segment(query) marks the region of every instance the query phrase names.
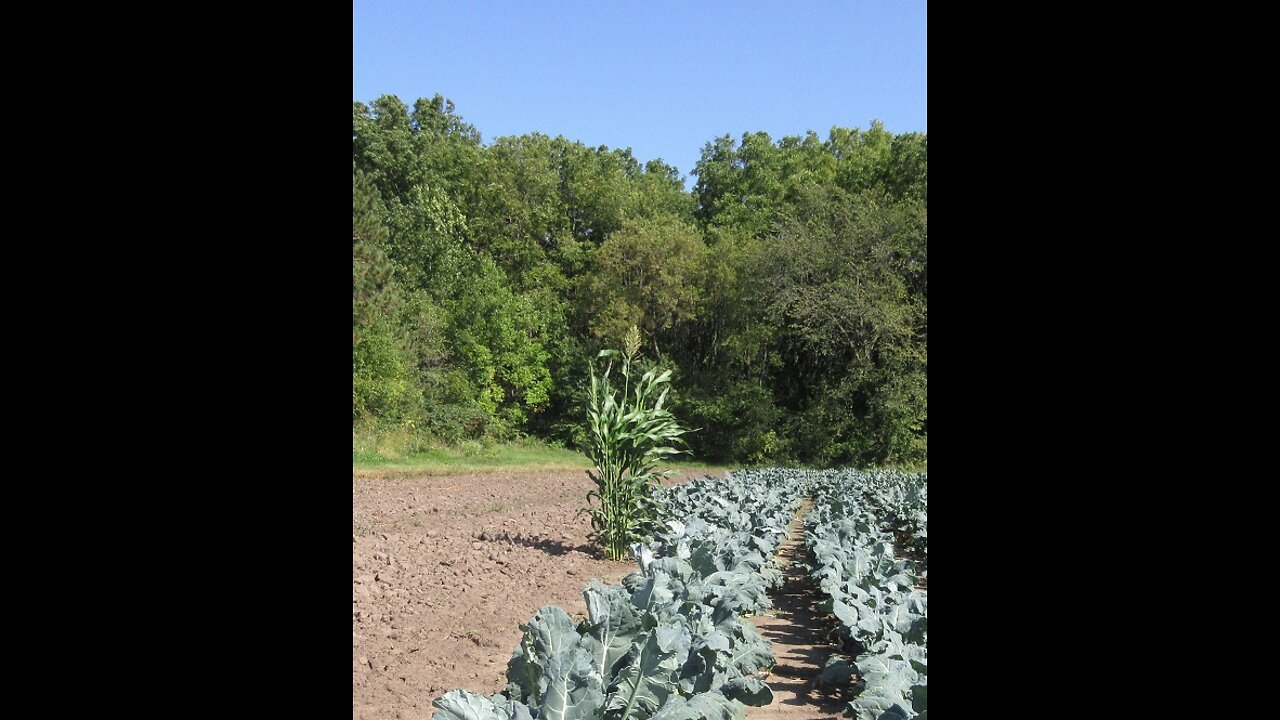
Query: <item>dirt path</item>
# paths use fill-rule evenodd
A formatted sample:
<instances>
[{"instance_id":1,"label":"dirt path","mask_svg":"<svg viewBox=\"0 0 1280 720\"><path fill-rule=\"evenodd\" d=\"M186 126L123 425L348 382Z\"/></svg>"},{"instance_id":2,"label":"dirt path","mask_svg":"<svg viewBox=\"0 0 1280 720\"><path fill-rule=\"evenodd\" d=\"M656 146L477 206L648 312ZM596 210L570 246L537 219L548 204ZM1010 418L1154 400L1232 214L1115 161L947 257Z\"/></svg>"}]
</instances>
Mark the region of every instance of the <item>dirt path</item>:
<instances>
[{"instance_id":1,"label":"dirt path","mask_svg":"<svg viewBox=\"0 0 1280 720\"><path fill-rule=\"evenodd\" d=\"M773 614L751 618L761 635L772 642L772 649L777 663L766 682L774 692L774 702L767 706L745 708L748 720L816 720L822 718L840 718L846 704L836 701L827 701L816 689L816 676L836 647L827 643L825 636L827 621L814 607L821 597L805 573L805 568L795 561L803 559L805 552L803 519L812 506L812 501L806 500L791 527L791 539L784 544L779 553L779 566L784 570L785 584L771 595L775 606Z\"/></svg>"}]
</instances>

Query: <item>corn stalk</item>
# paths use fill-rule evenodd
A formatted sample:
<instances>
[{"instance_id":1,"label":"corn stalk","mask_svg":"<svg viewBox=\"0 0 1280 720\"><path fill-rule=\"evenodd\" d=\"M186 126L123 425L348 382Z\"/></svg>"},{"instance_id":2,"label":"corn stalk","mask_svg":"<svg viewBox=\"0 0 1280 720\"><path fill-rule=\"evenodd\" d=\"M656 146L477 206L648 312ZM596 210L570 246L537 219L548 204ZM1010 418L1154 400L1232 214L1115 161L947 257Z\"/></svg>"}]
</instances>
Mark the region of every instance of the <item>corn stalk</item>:
<instances>
[{"instance_id":1,"label":"corn stalk","mask_svg":"<svg viewBox=\"0 0 1280 720\"><path fill-rule=\"evenodd\" d=\"M658 472L654 470L659 460L682 452L676 446L685 444L681 436L687 432L663 406L669 387L671 372L653 369L645 373L632 385L632 363L639 346L639 332L633 327L624 344L624 352L605 350L596 355L596 363L608 360L603 373L597 376L595 364L591 369L591 384L587 402L589 441L587 452L596 468L587 472L597 487L588 494L588 502L597 501L588 508L592 521L591 539L601 544L610 559L622 560L631 544L641 539L641 529L645 522L657 519L658 508L651 491L668 471ZM623 381L620 394L613 383L614 358L620 358L619 372Z\"/></svg>"}]
</instances>

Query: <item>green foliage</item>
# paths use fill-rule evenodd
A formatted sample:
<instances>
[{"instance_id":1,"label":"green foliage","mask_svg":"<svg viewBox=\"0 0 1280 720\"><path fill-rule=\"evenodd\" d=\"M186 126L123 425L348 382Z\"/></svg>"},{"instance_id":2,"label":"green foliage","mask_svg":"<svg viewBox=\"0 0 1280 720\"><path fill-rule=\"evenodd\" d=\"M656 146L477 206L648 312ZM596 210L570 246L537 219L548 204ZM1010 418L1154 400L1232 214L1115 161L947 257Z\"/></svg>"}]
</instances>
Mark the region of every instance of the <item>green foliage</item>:
<instances>
[{"instance_id":1,"label":"green foliage","mask_svg":"<svg viewBox=\"0 0 1280 720\"><path fill-rule=\"evenodd\" d=\"M750 478L706 478L673 489L662 501L673 531L654 538L654 547L636 546L640 569L612 586L593 580L583 589L588 618L577 623L559 607L545 606L521 628L521 640L507 663L507 685L501 693L488 697L464 690L452 690L433 702L435 720L529 720L534 717L556 720L745 720L743 704L760 707L774 701L773 690L758 677L776 664L768 641L740 616L770 608L765 586L779 583L782 574L771 563L808 481L775 471Z\"/></svg>"},{"instance_id":2,"label":"green foliage","mask_svg":"<svg viewBox=\"0 0 1280 720\"><path fill-rule=\"evenodd\" d=\"M801 416L799 447L820 464L898 462L919 459L923 452L923 429L928 410L925 404L927 341L924 298L913 293L914 246L923 244L923 208L914 200L898 201L873 195L850 196L837 188L810 197L785 221L780 234L783 239L762 256L757 300L770 324L784 329L778 337L786 374L812 380L791 387L785 401Z\"/></svg>"},{"instance_id":3,"label":"green foliage","mask_svg":"<svg viewBox=\"0 0 1280 720\"><path fill-rule=\"evenodd\" d=\"M353 344L353 420L372 415L394 422L410 419L415 415L417 396L404 348L392 320L383 319L367 327Z\"/></svg>"},{"instance_id":4,"label":"green foliage","mask_svg":"<svg viewBox=\"0 0 1280 720\"><path fill-rule=\"evenodd\" d=\"M680 410L690 421L703 429L691 443L699 455L711 457L730 458L750 464L781 463L788 459L786 441L779 437L776 429L783 416L774 404L768 389L748 381L727 383L717 392L694 394L679 405Z\"/></svg>"},{"instance_id":5,"label":"green foliage","mask_svg":"<svg viewBox=\"0 0 1280 720\"><path fill-rule=\"evenodd\" d=\"M528 300L513 293L507 285L502 271L487 257L481 257L471 268L470 282L460 289L460 295L448 305L450 312L449 340L457 359L476 391L474 399L478 406L493 418L495 433L507 434L521 426L529 414L541 411L547 404L551 381L546 365L548 355L538 338L544 329L539 323L539 314Z\"/></svg>"},{"instance_id":6,"label":"green foliage","mask_svg":"<svg viewBox=\"0 0 1280 720\"><path fill-rule=\"evenodd\" d=\"M586 279L583 297L588 301L587 313L592 334L598 338L620 337L633 325L637 326L649 337L657 339L660 334L694 317L699 299L700 272L706 248L694 227L668 215L628 222L598 249L595 269Z\"/></svg>"},{"instance_id":7,"label":"green foliage","mask_svg":"<svg viewBox=\"0 0 1280 720\"><path fill-rule=\"evenodd\" d=\"M642 164L628 150L597 147L539 133L497 138L487 144L441 95L408 104L389 94L368 103L353 103L353 423L419 430L444 443L532 436L575 446L590 441L580 421L581 397L590 393L591 370L581 363L635 324L678 388L667 396L668 406L704 429L693 441L700 455L734 463L795 462L814 464L919 463L927 460L927 136L921 133L894 135L874 120L869 129L832 127L824 140L814 131L775 140L761 131L716 137L704 147L691 194L677 170L658 159Z\"/></svg>"},{"instance_id":8,"label":"green foliage","mask_svg":"<svg viewBox=\"0 0 1280 720\"><path fill-rule=\"evenodd\" d=\"M385 252L387 232L383 224L385 209L377 190L365 174L353 168L353 328L359 328L382 316L394 313L399 309L400 300L398 287L393 278L395 267Z\"/></svg>"},{"instance_id":9,"label":"green foliage","mask_svg":"<svg viewBox=\"0 0 1280 720\"><path fill-rule=\"evenodd\" d=\"M598 377L592 366L587 398L588 442L586 452L596 468L587 472L598 488L588 494L588 503L594 498L600 505L590 507L594 539L602 544L608 557L615 560L623 558L630 545L642 537L641 527L656 517L657 507L651 493L662 473L654 471L658 461L681 452L676 446L685 444L681 436L687 432L664 407L671 371L648 370L632 385L632 366L641 342L638 330L633 325L624 343L624 351L602 350L595 361L607 360L607 365ZM611 377L614 357L620 358L621 388L616 388Z\"/></svg>"},{"instance_id":10,"label":"green foliage","mask_svg":"<svg viewBox=\"0 0 1280 720\"><path fill-rule=\"evenodd\" d=\"M890 471L845 471L815 472L813 482L814 509L806 519L806 544L813 560L811 577L827 597L823 602L837 621L831 636L845 652L856 653L853 662L829 661L818 682L852 700L848 705L850 715L859 718L909 718L927 711L927 590L917 589L917 579L927 563L927 475Z\"/></svg>"}]
</instances>

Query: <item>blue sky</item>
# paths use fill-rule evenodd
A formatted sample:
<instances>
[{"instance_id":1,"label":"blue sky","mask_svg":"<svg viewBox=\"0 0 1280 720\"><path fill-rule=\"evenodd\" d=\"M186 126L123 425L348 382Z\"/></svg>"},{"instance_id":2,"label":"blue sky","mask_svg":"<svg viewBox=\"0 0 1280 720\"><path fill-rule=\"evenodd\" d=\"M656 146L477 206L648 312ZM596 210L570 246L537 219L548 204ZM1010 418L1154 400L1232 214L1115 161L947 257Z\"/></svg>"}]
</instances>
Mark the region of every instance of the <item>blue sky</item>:
<instances>
[{"instance_id":1,"label":"blue sky","mask_svg":"<svg viewBox=\"0 0 1280 720\"><path fill-rule=\"evenodd\" d=\"M705 144L716 136L764 130L775 139L813 129L824 139L832 125L866 128L874 117L895 133L927 130L927 1L841 2L667 0L523 1L421 0L417 2L353 0L353 99L368 102L385 93L398 95L406 104L439 93L456 102L458 113L481 132L486 143L500 136L536 132L567 137L591 146L629 147L641 162L660 157L689 176Z\"/></svg>"}]
</instances>

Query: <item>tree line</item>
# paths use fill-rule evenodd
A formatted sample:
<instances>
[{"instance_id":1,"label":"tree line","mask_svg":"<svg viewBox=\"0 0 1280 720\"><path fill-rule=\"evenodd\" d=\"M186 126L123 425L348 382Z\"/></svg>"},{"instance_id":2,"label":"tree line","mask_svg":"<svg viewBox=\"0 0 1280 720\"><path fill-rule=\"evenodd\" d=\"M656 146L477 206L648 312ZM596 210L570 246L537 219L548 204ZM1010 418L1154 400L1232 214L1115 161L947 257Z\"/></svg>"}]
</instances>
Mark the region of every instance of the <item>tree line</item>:
<instances>
[{"instance_id":1,"label":"tree line","mask_svg":"<svg viewBox=\"0 0 1280 720\"><path fill-rule=\"evenodd\" d=\"M674 371L668 405L686 427L699 429L685 437L697 457L741 463L869 464L917 462L927 454L927 135L889 133L876 121L867 130L833 127L824 141L815 132L774 140L764 132L714 138L703 147L691 193L676 169L657 159L641 164L628 150L597 147L537 133L485 142L441 95L408 105L386 94L371 103L353 102L353 427L410 430L440 441L531 436L576 448L585 440L583 400L589 383L589 362L601 349L618 347L633 324L644 338L638 368L658 366Z\"/></svg>"}]
</instances>

